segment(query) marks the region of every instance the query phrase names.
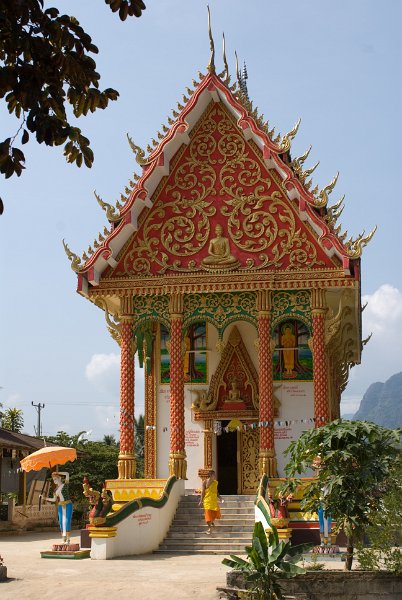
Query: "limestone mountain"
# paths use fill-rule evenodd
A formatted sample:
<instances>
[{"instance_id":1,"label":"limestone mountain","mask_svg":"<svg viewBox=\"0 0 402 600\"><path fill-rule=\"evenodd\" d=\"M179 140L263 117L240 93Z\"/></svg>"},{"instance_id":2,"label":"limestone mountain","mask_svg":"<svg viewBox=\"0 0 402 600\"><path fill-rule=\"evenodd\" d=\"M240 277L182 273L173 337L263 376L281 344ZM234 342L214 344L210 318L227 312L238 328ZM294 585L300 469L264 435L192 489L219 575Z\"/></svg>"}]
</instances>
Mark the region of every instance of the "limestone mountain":
<instances>
[{"instance_id":1,"label":"limestone mountain","mask_svg":"<svg viewBox=\"0 0 402 600\"><path fill-rule=\"evenodd\" d=\"M385 427L392 428L402 427L402 372L399 372L388 379L385 383L379 382L371 384L363 396L359 409L354 415L353 420L368 420Z\"/></svg>"}]
</instances>

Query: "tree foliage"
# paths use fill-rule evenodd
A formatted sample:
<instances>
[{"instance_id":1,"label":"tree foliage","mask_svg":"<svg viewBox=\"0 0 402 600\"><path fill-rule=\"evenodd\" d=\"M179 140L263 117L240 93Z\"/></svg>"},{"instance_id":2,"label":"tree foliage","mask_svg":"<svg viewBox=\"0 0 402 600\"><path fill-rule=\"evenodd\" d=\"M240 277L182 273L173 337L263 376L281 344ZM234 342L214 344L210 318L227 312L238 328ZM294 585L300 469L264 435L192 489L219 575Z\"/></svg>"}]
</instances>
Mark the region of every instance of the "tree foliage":
<instances>
[{"instance_id":1,"label":"tree foliage","mask_svg":"<svg viewBox=\"0 0 402 600\"><path fill-rule=\"evenodd\" d=\"M119 93L111 88L99 90L100 75L96 70L96 64L92 56L99 52L91 37L80 25L75 17L62 14L54 7L44 8L44 0L0 0L0 98L4 98L9 112L19 120L18 131L0 143L0 172L8 178L15 174L19 177L24 169L25 157L23 151L15 145L18 138L23 146L30 140L30 134L34 134L37 142L52 146L64 145L64 153L68 162L91 167L94 158L89 139L82 134L81 129L71 123L71 113L77 118L107 107L109 102L117 99ZM129 16L140 16L145 7L143 0L104 0L113 12L118 12L120 19L124 20ZM69 115L67 109L69 104L71 108Z\"/></svg>"},{"instance_id":2,"label":"tree foliage","mask_svg":"<svg viewBox=\"0 0 402 600\"><path fill-rule=\"evenodd\" d=\"M106 479L116 479L118 475L117 466L119 448L115 445L108 445L103 442L89 441L82 437L85 432L81 432L72 436L63 431L59 431L56 436L45 438L50 442L58 445L70 447L76 447L78 456L75 461L66 463L62 468L69 472L70 478L69 486L70 488L71 499L76 502L84 501L82 484L84 476L88 476L91 487L100 491L102 490Z\"/></svg>"},{"instance_id":3,"label":"tree foliage","mask_svg":"<svg viewBox=\"0 0 402 600\"><path fill-rule=\"evenodd\" d=\"M284 598L280 584L280 579L288 579L307 571L295 564L301 560L303 553L311 549L311 544L291 545L290 541L279 540L276 527L272 525L267 539L262 523L257 521L254 527L252 545L245 548L247 555L247 560L232 554L230 559L224 558L222 563L245 574L246 581L250 583L254 592L259 600L278 600Z\"/></svg>"},{"instance_id":4,"label":"tree foliage","mask_svg":"<svg viewBox=\"0 0 402 600\"><path fill-rule=\"evenodd\" d=\"M392 468L400 452L398 447L400 434L399 430L389 430L370 422L336 420L321 427L304 432L299 439L292 442L285 453L291 458L285 470L288 477L293 478L298 475L305 474L308 469L315 469L316 477L307 484L301 504L302 509L311 512L316 512L320 504L336 522L338 530L344 530L348 538L348 556L346 567L351 569L353 557L353 548L356 541L361 538L375 515L384 513L384 497L390 486ZM293 491L300 481L290 479L282 493L288 494Z\"/></svg>"},{"instance_id":5,"label":"tree foliage","mask_svg":"<svg viewBox=\"0 0 402 600\"><path fill-rule=\"evenodd\" d=\"M135 437L134 437L136 464L136 478L144 478L144 454L145 432L145 424L143 415L139 415L138 420L136 417L134 422L135 428Z\"/></svg>"},{"instance_id":6,"label":"tree foliage","mask_svg":"<svg viewBox=\"0 0 402 600\"><path fill-rule=\"evenodd\" d=\"M400 457L394 465L390 474L388 490L383 498L383 510L374 514L366 531L366 539L357 544L357 558L361 568L369 570L380 570L384 569L402 575L402 553L401 549L402 535L402 505L401 501L402 481L402 461Z\"/></svg>"},{"instance_id":7,"label":"tree foliage","mask_svg":"<svg viewBox=\"0 0 402 600\"><path fill-rule=\"evenodd\" d=\"M3 428L13 432L20 433L22 430L24 425L23 412L21 409L13 408L8 408L2 413L1 418L1 423Z\"/></svg>"}]
</instances>

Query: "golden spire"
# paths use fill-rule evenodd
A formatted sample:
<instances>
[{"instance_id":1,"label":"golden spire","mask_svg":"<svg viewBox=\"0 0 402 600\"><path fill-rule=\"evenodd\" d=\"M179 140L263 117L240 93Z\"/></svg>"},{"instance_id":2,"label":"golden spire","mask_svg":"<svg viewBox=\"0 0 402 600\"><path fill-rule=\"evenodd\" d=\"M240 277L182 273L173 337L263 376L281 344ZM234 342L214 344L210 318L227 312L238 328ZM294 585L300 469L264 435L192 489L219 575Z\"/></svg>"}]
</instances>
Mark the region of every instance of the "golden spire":
<instances>
[{"instance_id":1,"label":"golden spire","mask_svg":"<svg viewBox=\"0 0 402 600\"><path fill-rule=\"evenodd\" d=\"M223 61L225 69L224 72L226 79L229 79L229 70L227 61L226 56L225 42L225 38L224 31L222 35L223 37Z\"/></svg>"},{"instance_id":2,"label":"golden spire","mask_svg":"<svg viewBox=\"0 0 402 600\"><path fill-rule=\"evenodd\" d=\"M283 136L280 143L282 151L285 152L289 151L291 146L291 142L297 133L298 130L301 122L301 118L299 118L299 119L293 128L288 133Z\"/></svg>"},{"instance_id":3,"label":"golden spire","mask_svg":"<svg viewBox=\"0 0 402 600\"><path fill-rule=\"evenodd\" d=\"M110 222L114 222L118 220L119 219L119 215L116 211L115 207L108 203L103 201L101 197L97 194L95 190L94 189L94 194L96 199L98 203L101 207L106 213L107 218Z\"/></svg>"},{"instance_id":4,"label":"golden spire","mask_svg":"<svg viewBox=\"0 0 402 600\"><path fill-rule=\"evenodd\" d=\"M348 250L348 256L353 259L357 259L361 256L363 247L365 247L372 238L377 228L377 224L366 237L364 231L354 240L350 239L345 245Z\"/></svg>"},{"instance_id":5,"label":"golden spire","mask_svg":"<svg viewBox=\"0 0 402 600\"><path fill-rule=\"evenodd\" d=\"M299 157L296 157L293 161L294 163L298 163L299 165L303 165L305 161L308 157L311 151L312 147L312 145L311 144L307 150L306 150L304 154Z\"/></svg>"},{"instance_id":6,"label":"golden spire","mask_svg":"<svg viewBox=\"0 0 402 600\"><path fill-rule=\"evenodd\" d=\"M135 144L131 137L130 137L128 133L126 134L130 146L135 155L136 162L141 166L143 166L147 165L147 161L145 159L145 151Z\"/></svg>"},{"instance_id":7,"label":"golden spire","mask_svg":"<svg viewBox=\"0 0 402 600\"><path fill-rule=\"evenodd\" d=\"M320 161L317 161L316 164L309 168L304 171L303 172L302 174L304 178L306 178L312 174L318 166L320 163Z\"/></svg>"},{"instance_id":8,"label":"golden spire","mask_svg":"<svg viewBox=\"0 0 402 600\"><path fill-rule=\"evenodd\" d=\"M215 73L215 66L214 61L215 55L214 42L211 29L211 23L210 10L209 5L207 5L208 15L208 29L210 44L210 48L211 52L210 59L207 69L209 73Z\"/></svg>"},{"instance_id":9,"label":"golden spire","mask_svg":"<svg viewBox=\"0 0 402 600\"><path fill-rule=\"evenodd\" d=\"M329 184L328 184L319 192L319 196L315 198L314 205L317 208L321 208L326 207L326 206L328 202L328 197L329 195L333 190L335 186L339 176L339 171L336 175Z\"/></svg>"},{"instance_id":10,"label":"golden spire","mask_svg":"<svg viewBox=\"0 0 402 600\"><path fill-rule=\"evenodd\" d=\"M239 67L237 51L235 49L235 66L237 82L240 89L241 84Z\"/></svg>"},{"instance_id":11,"label":"golden spire","mask_svg":"<svg viewBox=\"0 0 402 600\"><path fill-rule=\"evenodd\" d=\"M71 251L64 239L62 240L65 252L67 256L70 261L72 270L75 272L79 271L81 267L81 260L76 254Z\"/></svg>"}]
</instances>

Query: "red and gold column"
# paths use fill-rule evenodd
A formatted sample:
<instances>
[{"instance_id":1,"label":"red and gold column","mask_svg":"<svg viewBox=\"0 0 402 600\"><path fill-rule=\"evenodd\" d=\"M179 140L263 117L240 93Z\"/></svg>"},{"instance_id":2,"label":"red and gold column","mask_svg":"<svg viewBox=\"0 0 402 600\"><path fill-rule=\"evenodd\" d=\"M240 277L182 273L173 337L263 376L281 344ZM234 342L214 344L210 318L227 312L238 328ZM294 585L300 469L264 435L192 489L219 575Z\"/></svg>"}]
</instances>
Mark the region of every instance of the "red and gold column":
<instances>
[{"instance_id":1,"label":"red and gold column","mask_svg":"<svg viewBox=\"0 0 402 600\"><path fill-rule=\"evenodd\" d=\"M135 372L134 365L133 315L132 312L132 298L121 298L121 305L120 345L121 351L120 380L120 450L118 460L118 475L119 479L131 479L135 478L136 465L134 451L134 376Z\"/></svg>"},{"instance_id":2,"label":"red and gold column","mask_svg":"<svg viewBox=\"0 0 402 600\"><path fill-rule=\"evenodd\" d=\"M275 454L274 431L273 374L270 328L271 292L268 290L260 290L257 296L258 326L258 335L259 341L258 348L259 370L259 405L260 439L259 464L260 477L265 473L270 477L277 477L277 467Z\"/></svg>"},{"instance_id":3,"label":"red and gold column","mask_svg":"<svg viewBox=\"0 0 402 600\"><path fill-rule=\"evenodd\" d=\"M314 410L315 426L318 427L329 421L329 399L328 376L328 366L325 345L325 322L327 309L325 301L325 289L313 289L311 299L313 342L313 367L314 389Z\"/></svg>"},{"instance_id":4,"label":"red and gold column","mask_svg":"<svg viewBox=\"0 0 402 600\"><path fill-rule=\"evenodd\" d=\"M170 320L171 324L170 341L170 442L169 471L170 475L174 475L179 479L186 479L186 474L187 466L185 448L184 378L183 349L183 337L182 333L183 325L183 295L174 293L170 299Z\"/></svg>"},{"instance_id":5,"label":"red and gold column","mask_svg":"<svg viewBox=\"0 0 402 600\"><path fill-rule=\"evenodd\" d=\"M156 361L155 352L156 354L155 345L153 343L151 360L145 360L144 368L145 374L145 437L145 447L144 474L145 478L152 479L156 479L156 399L155 370L154 366ZM153 338L156 333L155 331L156 325L154 323Z\"/></svg>"}]
</instances>

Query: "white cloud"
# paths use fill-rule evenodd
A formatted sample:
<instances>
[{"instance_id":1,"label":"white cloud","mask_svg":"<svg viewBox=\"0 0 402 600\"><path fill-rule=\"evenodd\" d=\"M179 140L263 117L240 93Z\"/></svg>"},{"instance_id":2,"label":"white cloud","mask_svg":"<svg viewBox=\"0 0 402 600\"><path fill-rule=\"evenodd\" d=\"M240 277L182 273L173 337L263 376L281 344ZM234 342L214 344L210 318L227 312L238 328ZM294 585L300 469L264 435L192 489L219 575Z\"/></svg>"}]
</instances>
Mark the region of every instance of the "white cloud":
<instances>
[{"instance_id":1,"label":"white cloud","mask_svg":"<svg viewBox=\"0 0 402 600\"><path fill-rule=\"evenodd\" d=\"M85 373L88 380L98 391L110 397L114 404L119 403L120 375L120 354L111 353L109 354L94 354L91 358L85 369ZM144 369L140 369L136 360L135 373L135 415L144 414ZM106 417L111 418L110 414L106 415L100 412L102 423Z\"/></svg>"},{"instance_id":2,"label":"white cloud","mask_svg":"<svg viewBox=\"0 0 402 600\"><path fill-rule=\"evenodd\" d=\"M395 326L402 321L402 293L396 288L389 284L384 284L371 295L364 295L362 298L362 304L368 303L366 308L363 313L363 328L367 331L377 332L381 334L388 334L395 331Z\"/></svg>"},{"instance_id":3,"label":"white cloud","mask_svg":"<svg viewBox=\"0 0 402 600\"><path fill-rule=\"evenodd\" d=\"M120 354L109 353L111 354L94 354L91 358L85 369L85 374L89 382L95 386L98 391L111 395L115 398L119 396L119 383L120 361Z\"/></svg>"},{"instance_id":4,"label":"white cloud","mask_svg":"<svg viewBox=\"0 0 402 600\"><path fill-rule=\"evenodd\" d=\"M363 350L361 364L353 368L350 372L349 383L342 398L341 410L343 414L356 411L360 400L369 386L378 381L384 382L394 374L402 371L402 338L401 334L402 328L402 292L390 284L382 284L374 293L362 296L362 304L368 303L362 316L363 339L373 332L372 337Z\"/></svg>"}]
</instances>

